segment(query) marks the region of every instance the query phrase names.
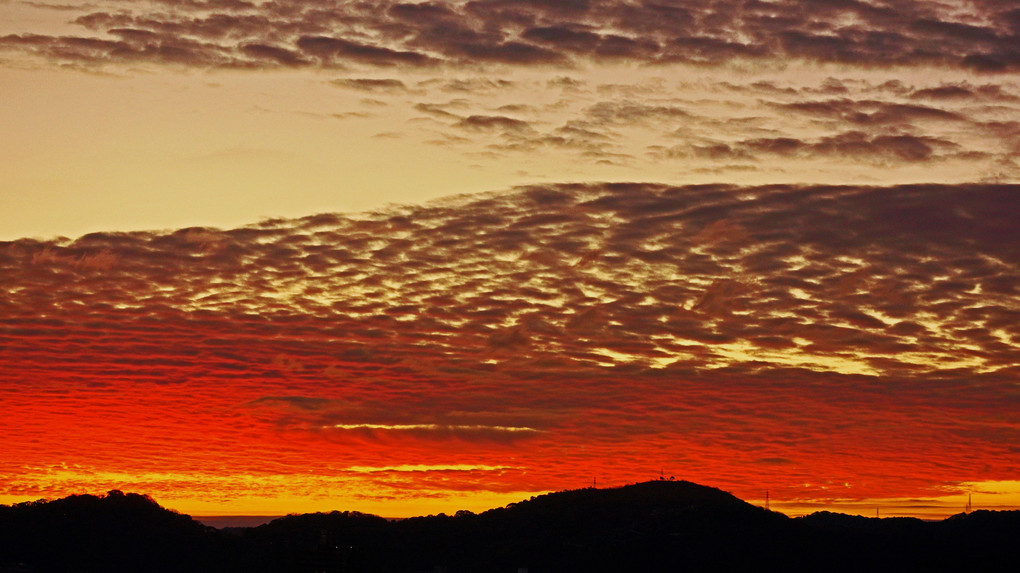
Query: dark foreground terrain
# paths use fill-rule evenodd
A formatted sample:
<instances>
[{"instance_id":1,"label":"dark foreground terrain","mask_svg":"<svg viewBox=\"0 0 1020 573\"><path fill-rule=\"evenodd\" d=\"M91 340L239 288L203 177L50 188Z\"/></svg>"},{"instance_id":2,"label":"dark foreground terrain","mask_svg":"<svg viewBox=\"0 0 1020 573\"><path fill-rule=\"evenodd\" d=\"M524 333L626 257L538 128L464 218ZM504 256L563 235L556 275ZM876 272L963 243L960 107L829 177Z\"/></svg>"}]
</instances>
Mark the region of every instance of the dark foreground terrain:
<instances>
[{"instance_id":1,"label":"dark foreground terrain","mask_svg":"<svg viewBox=\"0 0 1020 573\"><path fill-rule=\"evenodd\" d=\"M217 530L163 508L146 496L113 491L105 496L78 495L54 501L0 506L0 573L15 572L364 572L489 573L708 571L1016 571L1020 563L1020 511L998 512L978 511L935 522L904 518L877 519L822 513L794 519L747 504L725 492L687 482L655 481L614 489L587 489L554 493L479 514L466 512L393 521L351 511L289 516L258 527Z\"/></svg>"}]
</instances>

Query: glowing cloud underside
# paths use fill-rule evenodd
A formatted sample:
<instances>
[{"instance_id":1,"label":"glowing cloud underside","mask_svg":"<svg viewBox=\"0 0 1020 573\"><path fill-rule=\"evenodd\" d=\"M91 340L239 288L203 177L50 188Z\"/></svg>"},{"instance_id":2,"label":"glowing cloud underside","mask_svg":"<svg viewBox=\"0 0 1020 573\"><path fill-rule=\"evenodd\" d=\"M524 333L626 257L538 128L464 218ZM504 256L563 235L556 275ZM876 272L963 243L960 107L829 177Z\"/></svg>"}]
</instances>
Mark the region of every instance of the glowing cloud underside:
<instances>
[{"instance_id":1,"label":"glowing cloud underside","mask_svg":"<svg viewBox=\"0 0 1020 573\"><path fill-rule=\"evenodd\" d=\"M190 228L172 232L91 234L74 240L0 242L0 400L3 404L0 493L7 499L28 499L125 484L186 506L189 499L214 499L237 514L277 499L315 499L325 509L379 500L479 499L602 483L623 483L668 473L726 488L752 500L769 488L775 500L893 498L948 495L966 483L1006 481L1017 475L1020 315L1020 188L1014 186L756 187L595 184L533 187L350 216L332 214L269 221L234 229Z\"/></svg>"}]
</instances>

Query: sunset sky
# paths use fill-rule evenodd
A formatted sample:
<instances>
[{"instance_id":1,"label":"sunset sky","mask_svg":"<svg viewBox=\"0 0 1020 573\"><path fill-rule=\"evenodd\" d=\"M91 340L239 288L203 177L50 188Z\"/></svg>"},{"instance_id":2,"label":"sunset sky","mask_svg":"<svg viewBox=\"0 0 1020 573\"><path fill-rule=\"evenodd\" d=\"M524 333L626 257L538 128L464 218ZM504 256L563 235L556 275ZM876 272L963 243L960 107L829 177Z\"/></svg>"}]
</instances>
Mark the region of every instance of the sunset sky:
<instances>
[{"instance_id":1,"label":"sunset sky","mask_svg":"<svg viewBox=\"0 0 1020 573\"><path fill-rule=\"evenodd\" d=\"M548 491L623 484L670 476L716 487L794 515L819 510L942 517L962 511L969 493L976 508L1020 508L1020 0L502 0L401 2L193 0L0 1L0 504L116 489L149 494L165 506L195 515L270 515L339 509L402 516L492 508Z\"/></svg>"}]
</instances>

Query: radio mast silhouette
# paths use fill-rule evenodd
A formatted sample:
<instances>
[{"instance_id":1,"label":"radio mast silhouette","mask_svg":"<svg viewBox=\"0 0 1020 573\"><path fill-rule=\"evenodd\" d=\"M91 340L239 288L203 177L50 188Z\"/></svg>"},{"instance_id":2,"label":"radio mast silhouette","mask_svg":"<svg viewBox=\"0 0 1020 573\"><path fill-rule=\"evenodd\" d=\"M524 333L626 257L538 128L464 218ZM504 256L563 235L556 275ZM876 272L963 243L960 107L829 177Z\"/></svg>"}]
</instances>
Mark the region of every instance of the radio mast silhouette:
<instances>
[{"instance_id":1,"label":"radio mast silhouette","mask_svg":"<svg viewBox=\"0 0 1020 573\"><path fill-rule=\"evenodd\" d=\"M968 499L967 503L965 507L965 514L968 514L972 512L972 494L968 494Z\"/></svg>"}]
</instances>

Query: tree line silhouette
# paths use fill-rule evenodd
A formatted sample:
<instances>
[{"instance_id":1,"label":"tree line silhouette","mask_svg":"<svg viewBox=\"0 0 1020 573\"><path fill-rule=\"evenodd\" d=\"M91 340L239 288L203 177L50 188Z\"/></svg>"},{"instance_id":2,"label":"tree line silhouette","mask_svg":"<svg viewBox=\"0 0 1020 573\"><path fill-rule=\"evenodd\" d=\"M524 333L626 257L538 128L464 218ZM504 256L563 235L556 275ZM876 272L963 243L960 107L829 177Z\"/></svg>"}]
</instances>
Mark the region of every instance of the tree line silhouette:
<instances>
[{"instance_id":1,"label":"tree line silhouette","mask_svg":"<svg viewBox=\"0 0 1020 573\"><path fill-rule=\"evenodd\" d=\"M468 512L393 520L351 511L287 516L257 527L216 529L162 507L145 495L112 491L104 496L84 495L0 507L0 573L53 572L291 572L426 573L714 571L724 570L927 571L971 570L1014 571L1019 559L1020 511L976 511L933 523L911 518L868 518L821 512L795 519L746 503L723 491L683 481L660 480L611 489L588 488L544 495L478 514Z\"/></svg>"}]
</instances>

